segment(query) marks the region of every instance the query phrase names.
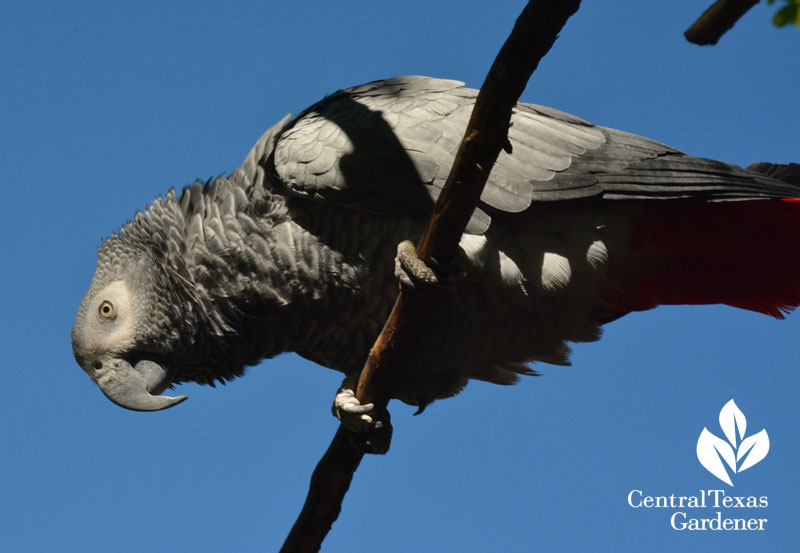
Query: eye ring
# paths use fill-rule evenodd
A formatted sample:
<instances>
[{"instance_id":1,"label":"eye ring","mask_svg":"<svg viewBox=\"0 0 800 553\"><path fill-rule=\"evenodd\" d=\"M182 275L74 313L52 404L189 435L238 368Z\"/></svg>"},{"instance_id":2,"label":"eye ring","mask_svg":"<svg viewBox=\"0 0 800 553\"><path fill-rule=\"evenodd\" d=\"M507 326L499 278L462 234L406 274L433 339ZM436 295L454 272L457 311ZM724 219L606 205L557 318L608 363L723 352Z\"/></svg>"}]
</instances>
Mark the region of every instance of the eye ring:
<instances>
[{"instance_id":1,"label":"eye ring","mask_svg":"<svg viewBox=\"0 0 800 553\"><path fill-rule=\"evenodd\" d=\"M113 319L116 315L114 307L112 303L108 300L104 300L100 305L98 311L100 316L105 319Z\"/></svg>"}]
</instances>

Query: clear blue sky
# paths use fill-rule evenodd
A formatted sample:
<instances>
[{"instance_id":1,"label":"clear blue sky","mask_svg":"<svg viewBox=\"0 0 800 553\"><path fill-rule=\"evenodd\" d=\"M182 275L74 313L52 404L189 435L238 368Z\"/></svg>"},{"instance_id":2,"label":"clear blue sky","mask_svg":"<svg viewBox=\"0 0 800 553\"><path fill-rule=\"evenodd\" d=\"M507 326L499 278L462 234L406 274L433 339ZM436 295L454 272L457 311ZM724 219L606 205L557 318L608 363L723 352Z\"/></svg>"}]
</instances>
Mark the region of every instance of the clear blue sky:
<instances>
[{"instance_id":1,"label":"clear blue sky","mask_svg":"<svg viewBox=\"0 0 800 553\"><path fill-rule=\"evenodd\" d=\"M159 193L235 169L264 129L290 111L298 111L336 89L384 77L418 73L457 79L477 88L524 2L141 2L130 8L109 2L7 2L0 11L2 206L2 304L0 362L5 388L0 406L0 552L277 551L301 507L310 473L337 428L328 410L341 376L289 354L249 370L246 377L220 389L182 386L191 399L173 410L148 414L128 412L109 403L73 361L68 337L74 314L93 274L97 244ZM434 404L419 418L406 406L392 402L395 437L389 456L364 460L324 551L725 551L790 551L800 542L798 395L800 391L800 314L783 321L724 307L681 307L636 314L609 325L601 342L576 346L571 368L539 366L544 375L508 389L474 382L459 397ZM770 8L760 4L713 49L687 45L681 34L710 1L585 1L535 75L523 99L564 109L592 121L655 138L691 153L744 165L757 161L800 161L799 33L770 27ZM626 497L633 488L650 495L691 495L708 488L768 498L769 507L739 515L769 518L766 532L676 532L669 527L670 509L630 509ZM732 397L748 418L748 435L766 427L772 443L769 455L728 487L699 466L694 447L703 426L719 436L718 411Z\"/></svg>"}]
</instances>

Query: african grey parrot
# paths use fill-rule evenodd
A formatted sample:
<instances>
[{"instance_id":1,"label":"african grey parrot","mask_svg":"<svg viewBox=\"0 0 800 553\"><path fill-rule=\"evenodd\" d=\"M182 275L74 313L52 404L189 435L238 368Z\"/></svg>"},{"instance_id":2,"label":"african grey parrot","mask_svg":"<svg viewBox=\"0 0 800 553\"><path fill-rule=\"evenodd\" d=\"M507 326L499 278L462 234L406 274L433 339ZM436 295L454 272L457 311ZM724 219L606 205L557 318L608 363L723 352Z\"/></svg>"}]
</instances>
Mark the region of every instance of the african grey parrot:
<instances>
[{"instance_id":1,"label":"african grey parrot","mask_svg":"<svg viewBox=\"0 0 800 553\"><path fill-rule=\"evenodd\" d=\"M451 165L477 93L456 81L411 76L379 81L334 93L290 120L286 118L263 134L238 170L205 184L198 182L156 200L99 247L97 270L79 309L71 336L77 361L113 403L138 411L168 408L184 399L158 395L181 381L213 384L241 376L245 367L288 350L347 375L357 374L396 296L395 259L398 243L419 237ZM449 270L450 297L419 323L417 354L391 392L393 397L418 407L459 392L471 378L509 385L534 361L568 364L568 342L597 341L603 324L631 312L666 304L727 304L780 317L800 303L800 166L759 164L749 170L710 160L691 157L655 141L595 125L548 107L519 103L509 133L511 153L502 152L461 242L457 270Z\"/></svg>"}]
</instances>

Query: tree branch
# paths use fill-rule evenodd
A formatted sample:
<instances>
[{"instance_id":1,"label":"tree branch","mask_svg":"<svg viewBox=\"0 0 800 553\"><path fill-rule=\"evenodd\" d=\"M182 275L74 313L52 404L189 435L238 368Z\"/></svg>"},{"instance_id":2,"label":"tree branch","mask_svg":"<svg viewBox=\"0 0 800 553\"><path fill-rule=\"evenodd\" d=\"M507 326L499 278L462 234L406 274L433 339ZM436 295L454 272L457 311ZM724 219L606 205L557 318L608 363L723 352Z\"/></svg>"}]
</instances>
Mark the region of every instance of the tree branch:
<instances>
[{"instance_id":1,"label":"tree branch","mask_svg":"<svg viewBox=\"0 0 800 553\"><path fill-rule=\"evenodd\" d=\"M689 42L700 45L713 45L750 9L761 0L718 0L706 10L684 34Z\"/></svg>"},{"instance_id":2,"label":"tree branch","mask_svg":"<svg viewBox=\"0 0 800 553\"><path fill-rule=\"evenodd\" d=\"M512 110L539 62L549 50L569 17L579 9L580 0L531 0L518 18L513 30L494 62L479 93L463 139L444 187L434 207L432 217L417 247L417 254L427 262L433 257L445 267L454 256L461 236L479 200L481 193L500 150L509 146L507 136ZM317 552L341 509L341 502L363 455L350 446L347 433L340 427L327 451L315 469L306 502L280 552ZM426 307L405 296L401 292L385 325L370 352L359 381L356 394L361 403L374 403L380 409L388 404L395 379L402 369L402 359L413 359L413 345L403 336L411 333L404 331Z\"/></svg>"}]
</instances>

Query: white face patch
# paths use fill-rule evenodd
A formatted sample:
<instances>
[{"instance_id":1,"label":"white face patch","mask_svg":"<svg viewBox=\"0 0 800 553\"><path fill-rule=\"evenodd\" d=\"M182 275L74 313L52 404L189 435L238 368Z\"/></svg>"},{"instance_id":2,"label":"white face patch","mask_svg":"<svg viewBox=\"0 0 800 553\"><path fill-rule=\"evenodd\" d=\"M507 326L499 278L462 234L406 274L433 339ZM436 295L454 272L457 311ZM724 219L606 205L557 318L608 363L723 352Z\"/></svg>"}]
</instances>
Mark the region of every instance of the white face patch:
<instances>
[{"instance_id":1,"label":"white face patch","mask_svg":"<svg viewBox=\"0 0 800 553\"><path fill-rule=\"evenodd\" d=\"M84 314L84 319L80 328L80 335L82 347L95 358L110 352L123 351L133 344L133 318L131 295L124 281L115 281L104 288L93 297Z\"/></svg>"}]
</instances>

